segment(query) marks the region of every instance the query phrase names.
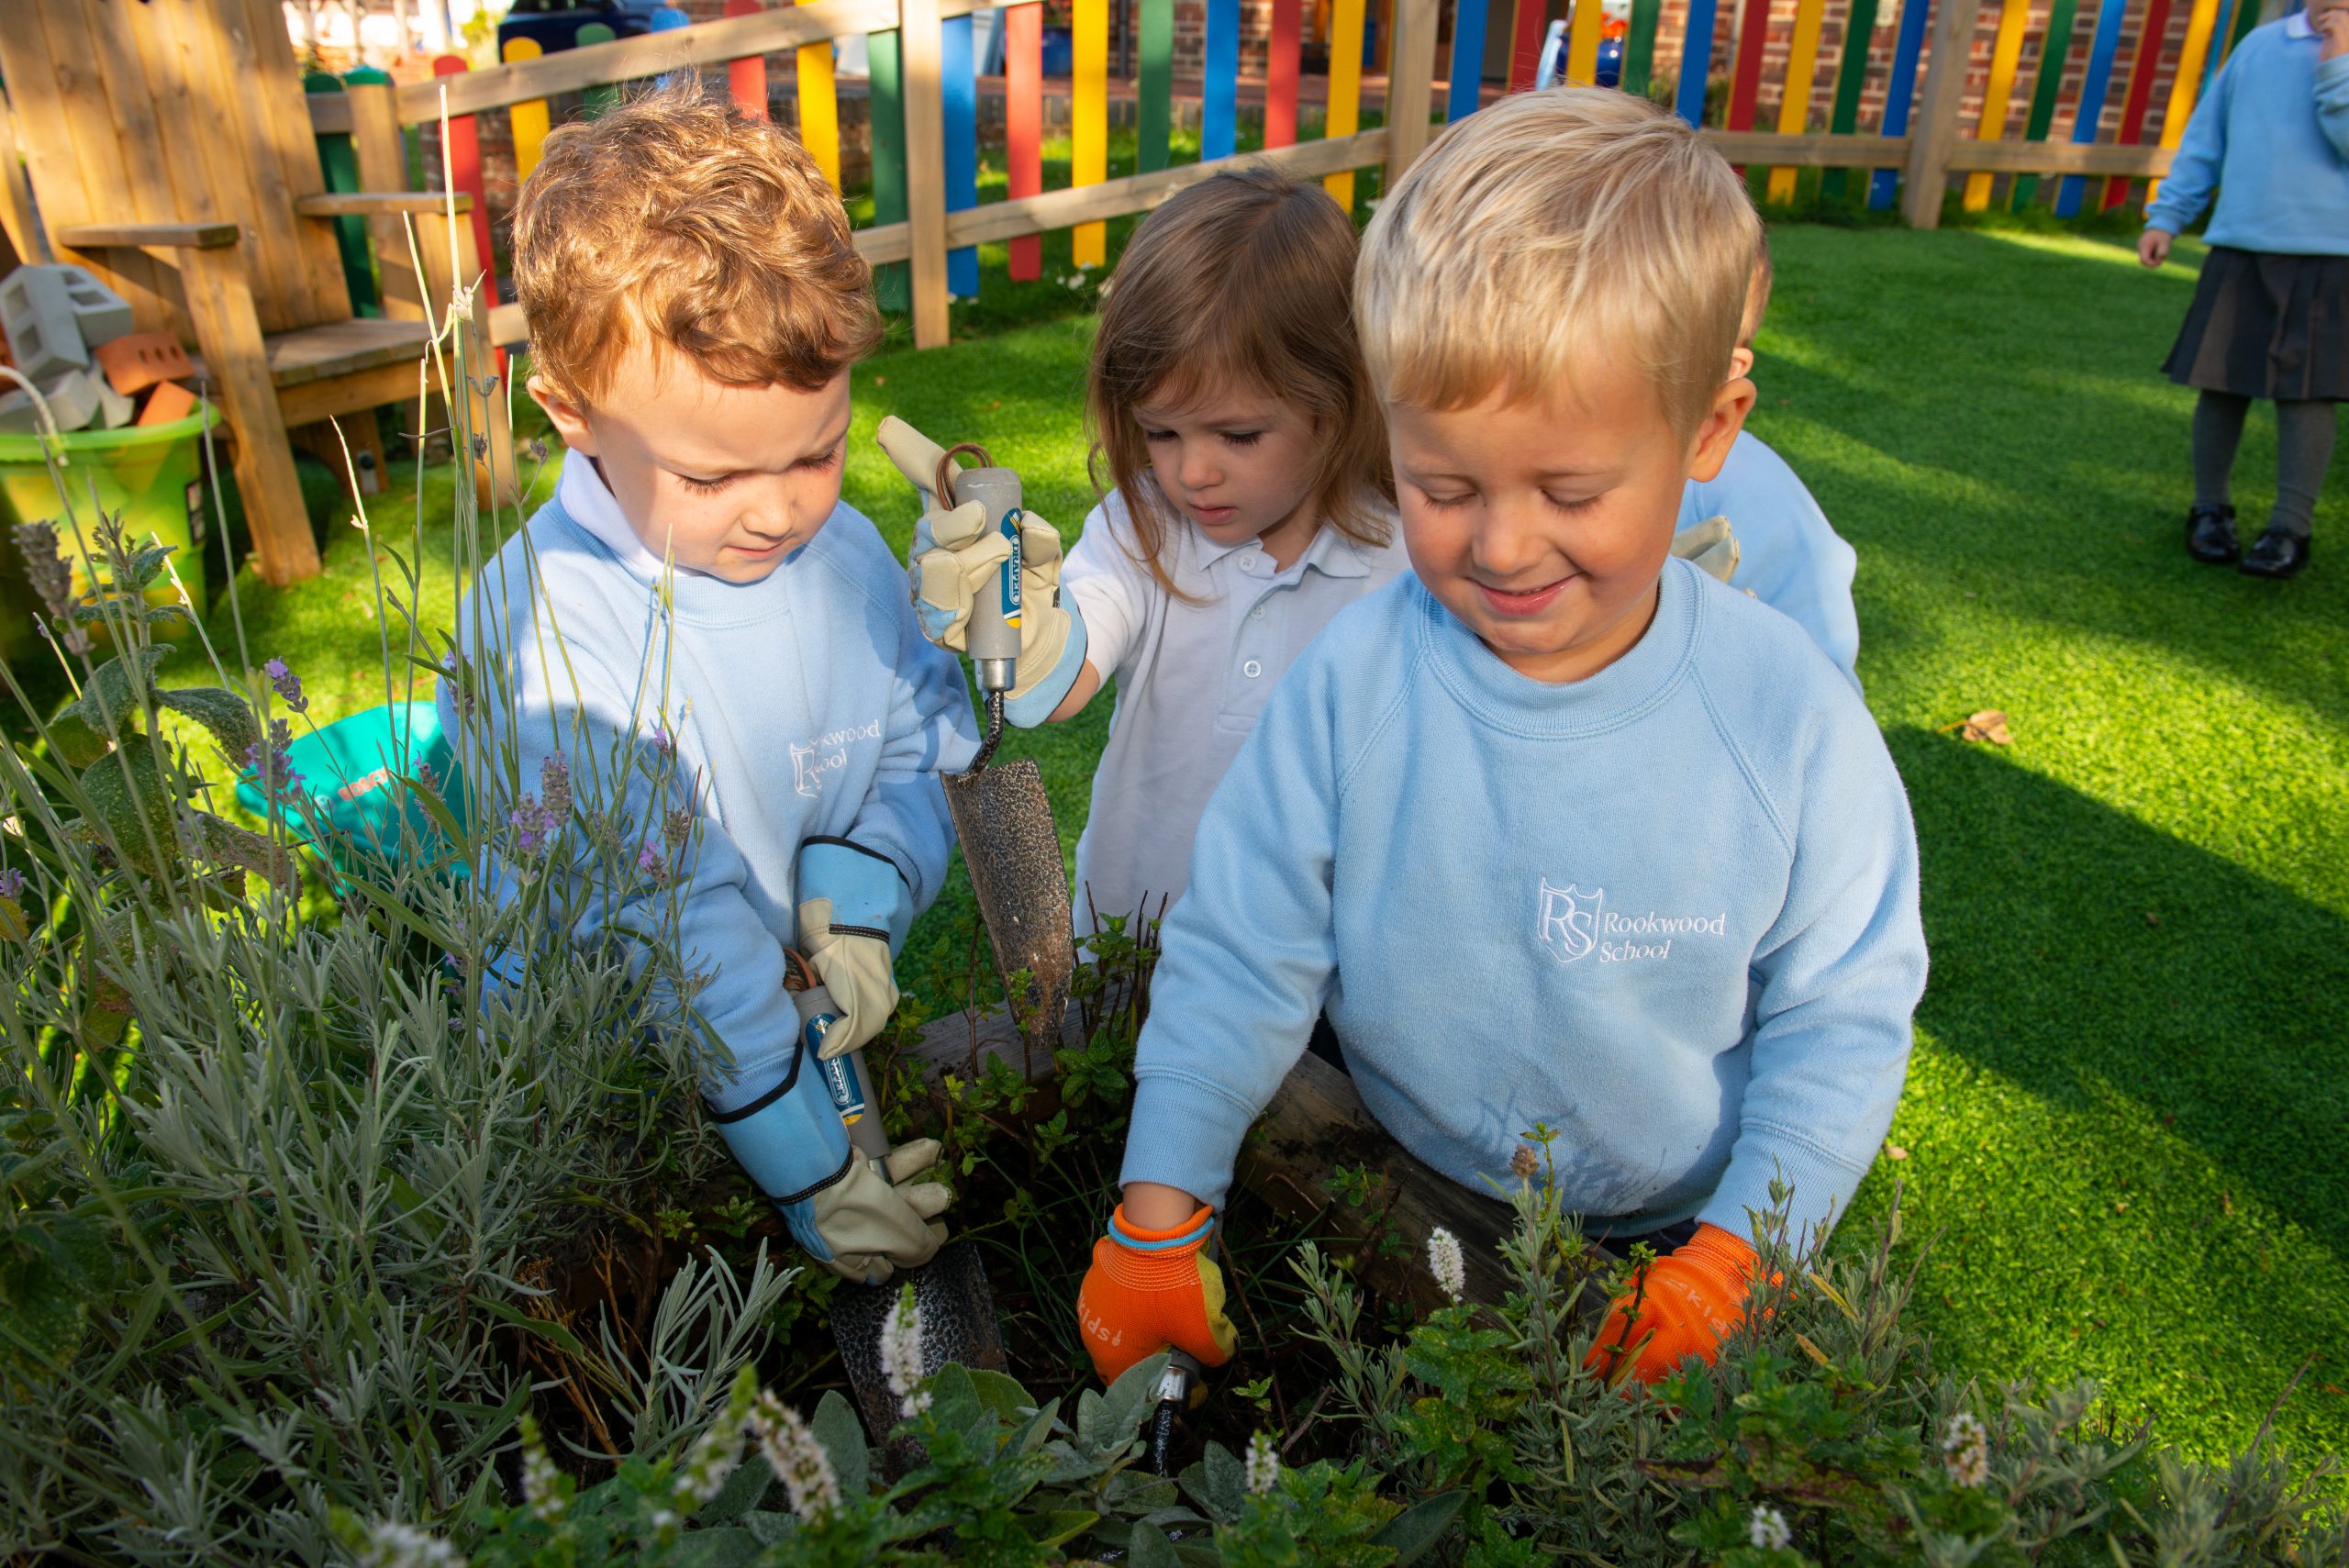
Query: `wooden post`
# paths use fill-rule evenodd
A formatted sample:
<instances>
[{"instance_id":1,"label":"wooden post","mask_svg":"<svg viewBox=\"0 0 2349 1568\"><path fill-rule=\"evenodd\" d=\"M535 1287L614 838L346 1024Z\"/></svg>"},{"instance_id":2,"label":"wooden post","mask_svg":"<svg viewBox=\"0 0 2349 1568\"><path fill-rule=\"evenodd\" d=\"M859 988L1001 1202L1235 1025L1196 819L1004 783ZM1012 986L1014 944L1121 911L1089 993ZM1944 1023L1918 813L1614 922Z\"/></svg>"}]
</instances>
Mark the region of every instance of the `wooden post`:
<instances>
[{"instance_id":1,"label":"wooden post","mask_svg":"<svg viewBox=\"0 0 2349 1568\"><path fill-rule=\"evenodd\" d=\"M1433 66L1436 50L1440 0L1395 0L1393 45L1390 55L1386 119L1389 141L1381 191L1390 194L1429 141Z\"/></svg>"},{"instance_id":2,"label":"wooden post","mask_svg":"<svg viewBox=\"0 0 2349 1568\"><path fill-rule=\"evenodd\" d=\"M280 409L240 248L225 247L179 251L181 281L206 363L208 392L218 399L236 436L233 465L262 577L276 586L318 574L320 562L293 460L287 428Z\"/></svg>"},{"instance_id":3,"label":"wooden post","mask_svg":"<svg viewBox=\"0 0 2349 1568\"><path fill-rule=\"evenodd\" d=\"M351 111L352 148L357 160L360 189L370 193L395 192L408 188L404 137L396 115L395 86L385 83L378 84L350 83L344 91ZM383 216L368 219L371 246L375 256L385 318L411 320L426 319L425 302L418 293L404 223L398 216Z\"/></svg>"},{"instance_id":4,"label":"wooden post","mask_svg":"<svg viewBox=\"0 0 2349 1568\"><path fill-rule=\"evenodd\" d=\"M938 0L902 0L900 17L908 217L911 227L911 268L915 342L918 349L943 346L949 339L945 180L941 62L943 37Z\"/></svg>"},{"instance_id":5,"label":"wooden post","mask_svg":"<svg viewBox=\"0 0 2349 1568\"><path fill-rule=\"evenodd\" d=\"M1930 50L1901 197L1903 217L1912 228L1937 228L1947 184L1949 158L1958 138L1959 113L1969 68L1978 0L1940 0L1932 20Z\"/></svg>"}]
</instances>

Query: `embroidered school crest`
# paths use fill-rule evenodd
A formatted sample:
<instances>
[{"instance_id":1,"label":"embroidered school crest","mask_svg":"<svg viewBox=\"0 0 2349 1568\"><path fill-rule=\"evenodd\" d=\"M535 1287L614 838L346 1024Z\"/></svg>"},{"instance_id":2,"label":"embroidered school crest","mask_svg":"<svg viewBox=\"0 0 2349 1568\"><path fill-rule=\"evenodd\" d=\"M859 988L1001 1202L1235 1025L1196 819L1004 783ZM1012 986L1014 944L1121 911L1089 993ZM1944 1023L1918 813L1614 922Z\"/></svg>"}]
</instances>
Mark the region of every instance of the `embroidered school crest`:
<instances>
[{"instance_id":1,"label":"embroidered school crest","mask_svg":"<svg viewBox=\"0 0 2349 1568\"><path fill-rule=\"evenodd\" d=\"M1575 884L1559 889L1543 879L1540 882L1538 937L1542 943L1561 964L1571 963L1587 955L1595 946L1605 890L1582 891Z\"/></svg>"}]
</instances>

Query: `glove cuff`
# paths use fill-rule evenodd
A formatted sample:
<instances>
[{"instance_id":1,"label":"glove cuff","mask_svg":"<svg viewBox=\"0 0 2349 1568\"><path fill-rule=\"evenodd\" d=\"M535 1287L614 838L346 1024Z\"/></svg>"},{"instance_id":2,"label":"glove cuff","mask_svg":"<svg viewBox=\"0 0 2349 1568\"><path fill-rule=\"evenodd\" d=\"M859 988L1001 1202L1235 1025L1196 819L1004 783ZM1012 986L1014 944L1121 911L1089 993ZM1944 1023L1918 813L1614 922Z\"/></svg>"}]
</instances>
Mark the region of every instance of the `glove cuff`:
<instances>
[{"instance_id":1,"label":"glove cuff","mask_svg":"<svg viewBox=\"0 0 2349 1568\"><path fill-rule=\"evenodd\" d=\"M1140 1227L1128 1220L1121 1203L1112 1214L1105 1240L1109 1243L1100 1256L1105 1270L1116 1282L1137 1289L1155 1290L1172 1288L1199 1280L1202 1270L1197 1257L1215 1231L1216 1212L1204 1205L1181 1226L1161 1230Z\"/></svg>"},{"instance_id":2,"label":"glove cuff","mask_svg":"<svg viewBox=\"0 0 2349 1568\"><path fill-rule=\"evenodd\" d=\"M1005 703L1005 719L1015 728L1031 728L1047 722L1073 687L1083 667L1087 649L1087 636L1082 617L1072 600L1055 607L1066 618L1067 629L1062 652L1050 670L1027 691L1011 695Z\"/></svg>"},{"instance_id":3,"label":"glove cuff","mask_svg":"<svg viewBox=\"0 0 2349 1568\"><path fill-rule=\"evenodd\" d=\"M1709 1224L1701 1224L1689 1241L1675 1251L1672 1256L1705 1276L1726 1299L1742 1299L1759 1268L1759 1256L1751 1244L1723 1229Z\"/></svg>"},{"instance_id":4,"label":"glove cuff","mask_svg":"<svg viewBox=\"0 0 2349 1568\"><path fill-rule=\"evenodd\" d=\"M846 838L812 837L803 844L797 858L797 895L800 902L824 897L832 905L830 926L836 932L877 935L886 940L893 958L904 944L913 917L913 901L905 876L893 859Z\"/></svg>"}]
</instances>

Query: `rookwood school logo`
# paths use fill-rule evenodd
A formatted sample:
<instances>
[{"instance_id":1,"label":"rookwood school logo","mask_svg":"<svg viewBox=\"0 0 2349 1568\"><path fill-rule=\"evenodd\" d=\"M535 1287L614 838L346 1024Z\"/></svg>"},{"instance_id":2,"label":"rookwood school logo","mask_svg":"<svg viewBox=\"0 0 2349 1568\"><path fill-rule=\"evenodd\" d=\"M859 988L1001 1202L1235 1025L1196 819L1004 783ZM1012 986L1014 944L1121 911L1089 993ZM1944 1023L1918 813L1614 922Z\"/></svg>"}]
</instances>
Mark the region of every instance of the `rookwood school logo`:
<instances>
[{"instance_id":1,"label":"rookwood school logo","mask_svg":"<svg viewBox=\"0 0 2349 1568\"><path fill-rule=\"evenodd\" d=\"M1541 880L1539 901L1539 939L1562 965L1586 957L1595 947L1598 917L1603 906L1604 889L1584 892L1574 884L1558 889L1544 879Z\"/></svg>"},{"instance_id":2,"label":"rookwood school logo","mask_svg":"<svg viewBox=\"0 0 2349 1568\"><path fill-rule=\"evenodd\" d=\"M1570 964L1596 951L1600 964L1671 959L1674 942L1682 938L1725 937L1726 913L1674 916L1653 911L1631 915L1605 910L1605 889L1581 890L1576 884L1559 888L1543 879L1539 884L1538 934L1541 942L1561 964Z\"/></svg>"},{"instance_id":3,"label":"rookwood school logo","mask_svg":"<svg viewBox=\"0 0 2349 1568\"><path fill-rule=\"evenodd\" d=\"M841 728L817 737L807 744L790 743L789 751L795 773L795 789L797 794L810 798L821 795L826 773L846 766L849 747L857 740L878 739L881 733L881 720L874 719L862 726Z\"/></svg>"}]
</instances>

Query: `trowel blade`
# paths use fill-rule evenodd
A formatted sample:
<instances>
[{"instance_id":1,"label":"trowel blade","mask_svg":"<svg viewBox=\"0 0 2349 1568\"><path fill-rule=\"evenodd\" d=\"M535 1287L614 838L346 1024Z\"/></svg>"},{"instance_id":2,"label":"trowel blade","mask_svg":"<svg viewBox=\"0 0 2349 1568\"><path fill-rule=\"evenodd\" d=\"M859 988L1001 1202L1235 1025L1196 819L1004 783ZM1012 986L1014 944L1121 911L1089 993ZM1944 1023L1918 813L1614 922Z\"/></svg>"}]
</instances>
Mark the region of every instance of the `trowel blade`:
<instances>
[{"instance_id":1,"label":"trowel blade","mask_svg":"<svg viewBox=\"0 0 2349 1568\"><path fill-rule=\"evenodd\" d=\"M944 791L999 971L1006 976L1025 969L1035 977L1028 1003L1036 1009L1026 1044L1048 1053L1056 1047L1074 961L1071 897L1057 830L1036 761L1023 758L994 762L977 773L944 774Z\"/></svg>"},{"instance_id":2,"label":"trowel blade","mask_svg":"<svg viewBox=\"0 0 2349 1568\"><path fill-rule=\"evenodd\" d=\"M830 1316L839 1352L871 1440L879 1447L902 1417L900 1398L890 1389L880 1359L881 1339L905 1284L912 1284L922 1326L922 1372L926 1377L951 1362L998 1372L1005 1370L1005 1352L991 1289L976 1247L959 1240L943 1245L928 1263L898 1273L881 1285L845 1284L831 1296Z\"/></svg>"}]
</instances>

